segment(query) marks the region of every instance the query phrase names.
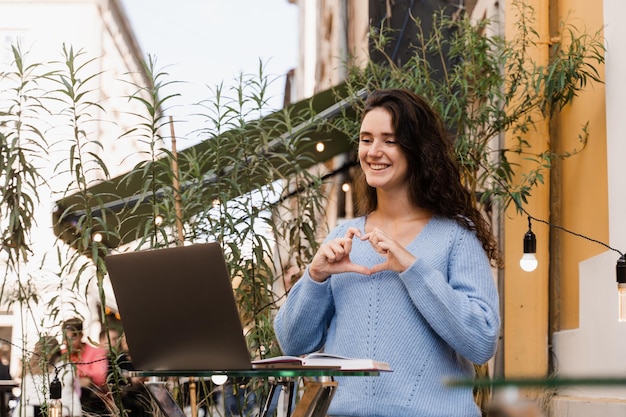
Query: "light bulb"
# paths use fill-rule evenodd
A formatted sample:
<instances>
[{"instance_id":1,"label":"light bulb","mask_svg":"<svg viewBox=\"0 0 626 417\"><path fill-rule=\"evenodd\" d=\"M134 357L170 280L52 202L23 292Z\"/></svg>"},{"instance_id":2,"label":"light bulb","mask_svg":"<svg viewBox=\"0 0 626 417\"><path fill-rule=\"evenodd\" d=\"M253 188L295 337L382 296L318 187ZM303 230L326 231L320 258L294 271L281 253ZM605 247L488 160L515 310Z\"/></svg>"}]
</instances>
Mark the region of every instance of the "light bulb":
<instances>
[{"instance_id":1,"label":"light bulb","mask_svg":"<svg viewBox=\"0 0 626 417\"><path fill-rule=\"evenodd\" d=\"M218 385L222 385L226 382L228 377L225 375L213 375L211 376L211 380L214 384Z\"/></svg>"},{"instance_id":2,"label":"light bulb","mask_svg":"<svg viewBox=\"0 0 626 417\"><path fill-rule=\"evenodd\" d=\"M619 283L618 286L618 290L619 312L619 316L618 318L620 322L622 322L626 321L626 283Z\"/></svg>"},{"instance_id":3,"label":"light bulb","mask_svg":"<svg viewBox=\"0 0 626 417\"><path fill-rule=\"evenodd\" d=\"M521 259L520 260L520 266L524 271L529 272L533 271L537 268L538 264L538 262L534 253L524 253Z\"/></svg>"},{"instance_id":4,"label":"light bulb","mask_svg":"<svg viewBox=\"0 0 626 417\"><path fill-rule=\"evenodd\" d=\"M626 255L622 254L622 255L618 260L616 266L616 272L618 287L619 313L618 319L622 322L626 321Z\"/></svg>"},{"instance_id":5,"label":"light bulb","mask_svg":"<svg viewBox=\"0 0 626 417\"><path fill-rule=\"evenodd\" d=\"M49 408L48 416L51 417L63 417L63 411L62 404L60 399L50 399L48 402L48 410Z\"/></svg>"},{"instance_id":6,"label":"light bulb","mask_svg":"<svg viewBox=\"0 0 626 417\"><path fill-rule=\"evenodd\" d=\"M520 266L524 271L529 272L533 271L537 268L538 262L535 255L536 253L536 237L531 228L531 218L529 215L528 220L528 230L525 234L523 240L523 255L520 261Z\"/></svg>"}]
</instances>

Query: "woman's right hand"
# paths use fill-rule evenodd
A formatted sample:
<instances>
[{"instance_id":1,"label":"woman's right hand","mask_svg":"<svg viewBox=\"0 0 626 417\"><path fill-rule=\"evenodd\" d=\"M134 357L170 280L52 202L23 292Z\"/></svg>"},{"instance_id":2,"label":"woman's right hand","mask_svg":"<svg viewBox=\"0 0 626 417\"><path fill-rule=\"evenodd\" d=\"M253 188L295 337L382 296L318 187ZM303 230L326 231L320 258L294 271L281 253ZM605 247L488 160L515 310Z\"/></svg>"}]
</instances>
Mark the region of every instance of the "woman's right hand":
<instances>
[{"instance_id":1,"label":"woman's right hand","mask_svg":"<svg viewBox=\"0 0 626 417\"><path fill-rule=\"evenodd\" d=\"M315 255L309 267L309 276L315 281L320 282L324 281L333 274L345 272L354 272L369 275L371 274L370 270L364 266L352 263L350 259L350 254L352 247L352 241L355 236L360 238L362 233L356 228L352 227L347 230L345 237L336 238L323 244Z\"/></svg>"}]
</instances>

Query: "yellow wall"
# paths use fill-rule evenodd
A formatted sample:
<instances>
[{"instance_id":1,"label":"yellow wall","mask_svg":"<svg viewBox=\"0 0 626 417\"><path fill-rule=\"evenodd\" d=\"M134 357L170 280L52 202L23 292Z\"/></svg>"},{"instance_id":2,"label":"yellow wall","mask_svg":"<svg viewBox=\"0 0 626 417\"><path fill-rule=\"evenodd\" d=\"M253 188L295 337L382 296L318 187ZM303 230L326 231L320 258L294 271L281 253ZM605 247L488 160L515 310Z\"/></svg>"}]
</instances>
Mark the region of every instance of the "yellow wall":
<instances>
[{"instance_id":1,"label":"yellow wall","mask_svg":"<svg viewBox=\"0 0 626 417\"><path fill-rule=\"evenodd\" d=\"M595 83L588 86L560 116L556 129L563 152L579 148L578 137L582 125L588 121L590 137L586 148L580 154L564 160L562 164L560 191L561 196L560 225L575 232L608 243L608 189L606 153L605 96L604 85ZM554 325L556 330L574 329L578 327L579 299L578 264L582 261L606 250L603 246L567 233L561 233L561 245L557 260L561 272L558 298L560 305ZM561 0L559 4L560 20L566 19L569 11L570 15L569 20L577 29L593 35L603 27L602 2L592 2L584 0ZM598 68L600 75L605 75L603 66Z\"/></svg>"},{"instance_id":2,"label":"yellow wall","mask_svg":"<svg viewBox=\"0 0 626 417\"><path fill-rule=\"evenodd\" d=\"M503 284L504 336L504 373L506 377L545 375L547 367L548 291L548 278L549 260L548 253L549 235L546 227L537 222L533 223L533 230L537 238L537 256L540 266L534 271L529 273L521 270L519 263L523 250L522 243L524 235L528 228L527 217L516 214L515 207L511 207L506 214L504 222L505 264ZM529 51L534 61L540 65L548 61L548 29L549 25L548 0L529 0L525 2L535 10L536 29L542 40L534 50ZM546 185L534 189L526 209L532 216L541 219L547 219L549 215L549 177L546 177ZM549 145L549 127L547 123L537 123L537 130L529 132L526 138L533 146L532 151L539 153L545 151ZM505 12L506 19L505 36L509 39L515 35L517 9L508 0ZM523 172L527 162L521 157L510 162L521 165L517 168ZM505 141L509 142L513 140L508 134Z\"/></svg>"},{"instance_id":3,"label":"yellow wall","mask_svg":"<svg viewBox=\"0 0 626 417\"><path fill-rule=\"evenodd\" d=\"M578 263L603 251L603 246L533 221L533 230L537 237L537 257L540 263L538 269L531 273L523 272L517 263L522 253L522 238L527 229L527 219L512 208L507 212L504 221L504 239L505 265L503 282L504 338L504 372L506 377L545 375L548 370L548 348L550 327L556 330L578 327ZM604 85L591 84L574 100L574 104L563 111L551 126L545 125L528 137L537 152L547 149L551 140L548 131L564 152L579 148L578 136L584 123L589 121L590 138L586 149L578 155L565 159L554 174L555 182L534 190L526 210L537 219L549 220L551 213L560 226L604 242L608 242L608 209ZM545 41L537 45L534 56L537 61L547 59L549 38L560 28L555 25L567 18L580 32L594 34L602 25L602 3L583 0L526 0L536 13L536 29ZM506 36L511 37L516 24L511 0L506 1ZM559 247L550 251L550 233L557 234ZM550 277L551 256L555 273ZM550 303L554 320L550 324ZM550 299L550 281L554 288ZM603 76L603 68L598 69Z\"/></svg>"}]
</instances>

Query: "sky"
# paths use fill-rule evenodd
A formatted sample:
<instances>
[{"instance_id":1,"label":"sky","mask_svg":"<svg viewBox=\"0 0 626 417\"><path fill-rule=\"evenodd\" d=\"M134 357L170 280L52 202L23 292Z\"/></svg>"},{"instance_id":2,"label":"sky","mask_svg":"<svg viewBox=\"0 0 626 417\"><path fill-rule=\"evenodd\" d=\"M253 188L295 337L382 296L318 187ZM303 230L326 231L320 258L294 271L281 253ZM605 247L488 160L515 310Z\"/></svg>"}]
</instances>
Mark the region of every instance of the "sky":
<instances>
[{"instance_id":1,"label":"sky","mask_svg":"<svg viewBox=\"0 0 626 417\"><path fill-rule=\"evenodd\" d=\"M273 81L269 90L271 97L270 104L278 109L282 104L286 72L298 65L298 6L285 0L121 0L144 55L152 55L156 60L158 69L164 69L169 75L168 80L184 81L175 87L182 97L176 99L181 105L194 103L212 97L207 86L212 88L223 82L225 86L234 86L239 74L257 74L260 61L264 63L264 71ZM195 128L192 124L177 124L176 135L182 137ZM172 115L185 113L185 108L176 107Z\"/></svg>"}]
</instances>

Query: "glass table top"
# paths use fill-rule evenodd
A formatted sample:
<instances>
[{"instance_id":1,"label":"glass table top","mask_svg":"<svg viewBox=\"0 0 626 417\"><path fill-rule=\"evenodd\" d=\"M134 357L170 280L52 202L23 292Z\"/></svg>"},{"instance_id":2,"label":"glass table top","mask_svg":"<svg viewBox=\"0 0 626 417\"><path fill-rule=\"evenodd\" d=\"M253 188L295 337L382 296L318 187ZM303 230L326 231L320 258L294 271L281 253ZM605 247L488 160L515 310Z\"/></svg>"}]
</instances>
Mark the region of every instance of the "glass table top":
<instances>
[{"instance_id":1,"label":"glass table top","mask_svg":"<svg viewBox=\"0 0 626 417\"><path fill-rule=\"evenodd\" d=\"M372 370L343 370L336 368L298 367L292 368L264 368L237 370L139 370L130 372L130 376L141 377L210 377L214 375L222 375L232 377L282 377L286 378L295 377L315 377L330 376L334 377L353 376L378 376L380 371Z\"/></svg>"}]
</instances>

